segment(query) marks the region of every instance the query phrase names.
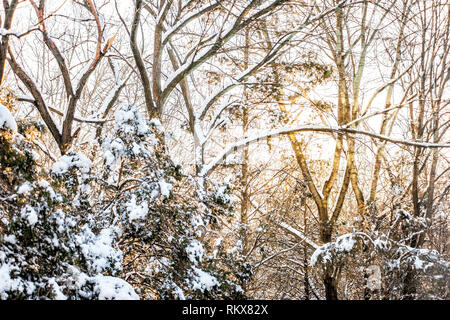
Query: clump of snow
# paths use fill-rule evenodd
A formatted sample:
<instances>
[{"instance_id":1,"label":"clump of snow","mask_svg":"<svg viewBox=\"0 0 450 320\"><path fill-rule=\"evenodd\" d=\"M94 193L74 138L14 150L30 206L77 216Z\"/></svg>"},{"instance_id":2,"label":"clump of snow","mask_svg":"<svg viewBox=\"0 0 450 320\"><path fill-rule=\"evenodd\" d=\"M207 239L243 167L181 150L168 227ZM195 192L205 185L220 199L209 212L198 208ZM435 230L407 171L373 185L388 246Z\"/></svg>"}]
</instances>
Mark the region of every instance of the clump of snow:
<instances>
[{"instance_id":1,"label":"clump of snow","mask_svg":"<svg viewBox=\"0 0 450 320\"><path fill-rule=\"evenodd\" d=\"M173 295L180 300L186 300L186 298L183 291L172 279L166 278L162 284L161 287L162 290L166 292L172 292Z\"/></svg>"},{"instance_id":2,"label":"clump of snow","mask_svg":"<svg viewBox=\"0 0 450 320\"><path fill-rule=\"evenodd\" d=\"M172 184L165 182L167 181L161 180L157 183L159 184L161 194L165 197L169 197L172 189Z\"/></svg>"},{"instance_id":3,"label":"clump of snow","mask_svg":"<svg viewBox=\"0 0 450 320\"><path fill-rule=\"evenodd\" d=\"M420 269L424 268L425 261L421 260L420 257L416 256L414 260L414 265L415 269L422 270Z\"/></svg>"},{"instance_id":4,"label":"clump of snow","mask_svg":"<svg viewBox=\"0 0 450 320\"><path fill-rule=\"evenodd\" d=\"M213 252L213 257L214 259L217 258L217 255L219 251L219 247L220 247L223 241L223 239L224 238L220 237L215 240L214 245L215 248Z\"/></svg>"},{"instance_id":5,"label":"clump of snow","mask_svg":"<svg viewBox=\"0 0 450 320\"><path fill-rule=\"evenodd\" d=\"M220 237L216 239L214 243L214 246L217 247L221 245L223 241L223 237Z\"/></svg>"},{"instance_id":6,"label":"clump of snow","mask_svg":"<svg viewBox=\"0 0 450 320\"><path fill-rule=\"evenodd\" d=\"M37 185L42 188L45 189L46 192L48 192L52 200L61 201L62 201L62 199L61 195L57 194L52 187L51 187L49 182L41 179L36 182Z\"/></svg>"},{"instance_id":7,"label":"clump of snow","mask_svg":"<svg viewBox=\"0 0 450 320\"><path fill-rule=\"evenodd\" d=\"M400 186L396 184L395 183L392 187L392 193L395 195L401 195L404 191L404 189Z\"/></svg>"},{"instance_id":8,"label":"clump of snow","mask_svg":"<svg viewBox=\"0 0 450 320\"><path fill-rule=\"evenodd\" d=\"M136 293L131 285L127 282L119 278L108 276L99 275L95 277L95 282L96 282L94 290L98 293L98 300L139 300L139 297Z\"/></svg>"},{"instance_id":9,"label":"clump of snow","mask_svg":"<svg viewBox=\"0 0 450 320\"><path fill-rule=\"evenodd\" d=\"M6 235L3 237L3 241L6 242L13 244L16 244L17 243L17 239L15 235Z\"/></svg>"},{"instance_id":10,"label":"clump of snow","mask_svg":"<svg viewBox=\"0 0 450 320\"><path fill-rule=\"evenodd\" d=\"M89 276L83 272L80 271L77 267L70 265L68 265L68 270L67 268L68 273L71 277L73 284L77 289L79 289L84 285L85 285L88 280L89 280Z\"/></svg>"},{"instance_id":11,"label":"clump of snow","mask_svg":"<svg viewBox=\"0 0 450 320\"><path fill-rule=\"evenodd\" d=\"M123 141L119 138L114 138L116 139L107 139L102 143L102 147L104 151L105 165L109 167L110 167L115 164L120 155L122 155L125 149L125 145Z\"/></svg>"},{"instance_id":12,"label":"clump of snow","mask_svg":"<svg viewBox=\"0 0 450 320\"><path fill-rule=\"evenodd\" d=\"M434 215L433 219L446 219L448 217L448 213L447 213L443 210L438 210Z\"/></svg>"},{"instance_id":13,"label":"clump of snow","mask_svg":"<svg viewBox=\"0 0 450 320\"><path fill-rule=\"evenodd\" d=\"M191 215L190 223L193 229L196 230L202 228L200 227L205 227L205 223L201 218L199 215L193 215L192 217Z\"/></svg>"},{"instance_id":14,"label":"clump of snow","mask_svg":"<svg viewBox=\"0 0 450 320\"><path fill-rule=\"evenodd\" d=\"M15 120L10 111L5 106L0 103L0 129L9 129L13 131L17 131L17 125Z\"/></svg>"},{"instance_id":15,"label":"clump of snow","mask_svg":"<svg viewBox=\"0 0 450 320\"><path fill-rule=\"evenodd\" d=\"M321 246L315 250L310 259L310 265L313 266L317 263L325 263L332 262L333 258L339 255L350 253L354 249L356 242L355 235L350 233L351 234L345 234L341 236L337 237L336 241L334 242L327 243Z\"/></svg>"},{"instance_id":16,"label":"clump of snow","mask_svg":"<svg viewBox=\"0 0 450 320\"><path fill-rule=\"evenodd\" d=\"M123 104L118 107L115 112L115 131L112 136L106 138L101 142L102 146L104 158L104 163L108 169L112 169L120 160L124 156L134 159L137 157L148 157L152 151L150 147L157 144L155 137L145 119L135 106L127 104Z\"/></svg>"},{"instance_id":17,"label":"clump of snow","mask_svg":"<svg viewBox=\"0 0 450 320\"><path fill-rule=\"evenodd\" d=\"M224 179L224 185L213 179L209 180L213 185L213 190L212 195L217 202L224 204L232 204L234 200L230 197L229 190L231 190L232 186L231 182L230 181L231 179L232 178L228 177Z\"/></svg>"},{"instance_id":18,"label":"clump of snow","mask_svg":"<svg viewBox=\"0 0 450 320\"><path fill-rule=\"evenodd\" d=\"M346 234L341 236L336 239L336 247L337 251L344 251L348 252L351 251L356 243L356 239L354 238L353 234Z\"/></svg>"},{"instance_id":19,"label":"clump of snow","mask_svg":"<svg viewBox=\"0 0 450 320\"><path fill-rule=\"evenodd\" d=\"M168 266L172 265L174 263L172 261L165 257L150 257L149 261L148 259L148 264L145 270L149 276L159 273Z\"/></svg>"},{"instance_id":20,"label":"clump of snow","mask_svg":"<svg viewBox=\"0 0 450 320\"><path fill-rule=\"evenodd\" d=\"M38 217L36 212L34 208L28 205L26 205L21 211L21 217L25 219L31 227L32 226L38 221Z\"/></svg>"},{"instance_id":21,"label":"clump of snow","mask_svg":"<svg viewBox=\"0 0 450 320\"><path fill-rule=\"evenodd\" d=\"M148 134L150 129L141 113L139 112L135 106L127 104L123 104L117 108L115 112L115 119L116 129L122 131L126 133L142 135Z\"/></svg>"},{"instance_id":22,"label":"clump of snow","mask_svg":"<svg viewBox=\"0 0 450 320\"><path fill-rule=\"evenodd\" d=\"M62 156L57 162L55 162L52 168L52 172L59 175L67 173L70 169L74 168L78 168L82 174L88 174L92 166L91 162L86 156L81 153L73 153L66 155Z\"/></svg>"},{"instance_id":23,"label":"clump of snow","mask_svg":"<svg viewBox=\"0 0 450 320\"><path fill-rule=\"evenodd\" d=\"M112 266L120 265L122 260L122 252L113 248L114 234L112 229L104 229L97 235L93 234L91 230L86 227L83 237L78 236L78 242L80 245L84 256L90 263L91 269L99 273Z\"/></svg>"},{"instance_id":24,"label":"clump of snow","mask_svg":"<svg viewBox=\"0 0 450 320\"><path fill-rule=\"evenodd\" d=\"M136 195L133 194L129 202L126 203L126 206L128 214L128 219L131 223L132 222L136 220L143 220L145 219L147 215L149 210L147 201L143 201L139 204L137 204Z\"/></svg>"},{"instance_id":25,"label":"clump of snow","mask_svg":"<svg viewBox=\"0 0 450 320\"><path fill-rule=\"evenodd\" d=\"M389 246L388 242L385 240L383 240L378 238L373 241L374 247L378 249L383 250L387 249Z\"/></svg>"},{"instance_id":26,"label":"clump of snow","mask_svg":"<svg viewBox=\"0 0 450 320\"><path fill-rule=\"evenodd\" d=\"M1 36L10 35L17 35L18 33L19 32L15 32L15 31L3 28L0 28L0 34Z\"/></svg>"},{"instance_id":27,"label":"clump of snow","mask_svg":"<svg viewBox=\"0 0 450 320\"><path fill-rule=\"evenodd\" d=\"M106 149L104 152L105 165L108 167L110 167L115 163L116 159L112 152L111 151Z\"/></svg>"},{"instance_id":28,"label":"clump of snow","mask_svg":"<svg viewBox=\"0 0 450 320\"><path fill-rule=\"evenodd\" d=\"M125 147L123 141L119 138L115 138L117 139L112 140L110 144L111 151L112 150L113 150L117 152L121 152Z\"/></svg>"},{"instance_id":29,"label":"clump of snow","mask_svg":"<svg viewBox=\"0 0 450 320\"><path fill-rule=\"evenodd\" d=\"M217 198L221 199L224 203L229 203L231 202L231 198L230 198L229 194L226 193L227 189L227 186L221 186L217 189L216 194L216 198Z\"/></svg>"},{"instance_id":30,"label":"clump of snow","mask_svg":"<svg viewBox=\"0 0 450 320\"><path fill-rule=\"evenodd\" d=\"M52 292L54 295L55 300L67 300L67 298L62 292L60 287L55 280L55 279L52 278L48 280L48 282L51 286L52 288Z\"/></svg>"},{"instance_id":31,"label":"clump of snow","mask_svg":"<svg viewBox=\"0 0 450 320\"><path fill-rule=\"evenodd\" d=\"M206 290L210 290L215 286L219 285L217 278L216 278L210 274L198 268L194 267L193 268L195 274L192 283L192 289L195 290L200 290L204 291Z\"/></svg>"},{"instance_id":32,"label":"clump of snow","mask_svg":"<svg viewBox=\"0 0 450 320\"><path fill-rule=\"evenodd\" d=\"M50 196L52 200L61 201L61 195L57 194L47 181L41 179L33 183L27 182L24 183L20 186L19 186L17 190L17 194L22 195L27 195L29 194L37 187L43 188Z\"/></svg>"},{"instance_id":33,"label":"clump of snow","mask_svg":"<svg viewBox=\"0 0 450 320\"><path fill-rule=\"evenodd\" d=\"M329 250L330 244L325 244L314 251L310 258L310 266L314 266L319 260L319 258L322 263L324 262L331 261L331 255Z\"/></svg>"},{"instance_id":34,"label":"clump of snow","mask_svg":"<svg viewBox=\"0 0 450 320\"><path fill-rule=\"evenodd\" d=\"M76 224L75 220L70 217L70 215L66 215L63 210L59 209L58 209L48 218L51 220L55 222L58 227L57 228L58 232L63 233L66 228L71 228L75 226Z\"/></svg>"},{"instance_id":35,"label":"clump of snow","mask_svg":"<svg viewBox=\"0 0 450 320\"><path fill-rule=\"evenodd\" d=\"M145 153L145 149L140 145L135 142L132 145L132 152L137 156L143 153Z\"/></svg>"},{"instance_id":36,"label":"clump of snow","mask_svg":"<svg viewBox=\"0 0 450 320\"><path fill-rule=\"evenodd\" d=\"M10 275L16 268L12 266L9 264L0 264L0 297L2 300L6 300L8 298L8 294L6 292L10 291L14 291L16 290L21 291L25 288L23 288L23 283L18 279L12 279Z\"/></svg>"},{"instance_id":37,"label":"clump of snow","mask_svg":"<svg viewBox=\"0 0 450 320\"><path fill-rule=\"evenodd\" d=\"M31 191L33 190L32 184L28 182L25 182L18 188L17 193L20 194L27 194Z\"/></svg>"},{"instance_id":38,"label":"clump of snow","mask_svg":"<svg viewBox=\"0 0 450 320\"><path fill-rule=\"evenodd\" d=\"M31 155L32 155L32 159L36 161L38 161L42 158L40 156L36 151L32 150Z\"/></svg>"},{"instance_id":39,"label":"clump of snow","mask_svg":"<svg viewBox=\"0 0 450 320\"><path fill-rule=\"evenodd\" d=\"M175 289L174 287L173 294L180 300L186 300L186 298L181 288L175 284L174 285Z\"/></svg>"},{"instance_id":40,"label":"clump of snow","mask_svg":"<svg viewBox=\"0 0 450 320\"><path fill-rule=\"evenodd\" d=\"M199 241L194 239L189 244L186 248L186 250L189 259L192 263L201 262L205 253L203 246Z\"/></svg>"},{"instance_id":41,"label":"clump of snow","mask_svg":"<svg viewBox=\"0 0 450 320\"><path fill-rule=\"evenodd\" d=\"M163 127L159 119L155 118L152 118L149 123L150 123L150 125L154 126L157 130L162 131L163 131Z\"/></svg>"}]
</instances>

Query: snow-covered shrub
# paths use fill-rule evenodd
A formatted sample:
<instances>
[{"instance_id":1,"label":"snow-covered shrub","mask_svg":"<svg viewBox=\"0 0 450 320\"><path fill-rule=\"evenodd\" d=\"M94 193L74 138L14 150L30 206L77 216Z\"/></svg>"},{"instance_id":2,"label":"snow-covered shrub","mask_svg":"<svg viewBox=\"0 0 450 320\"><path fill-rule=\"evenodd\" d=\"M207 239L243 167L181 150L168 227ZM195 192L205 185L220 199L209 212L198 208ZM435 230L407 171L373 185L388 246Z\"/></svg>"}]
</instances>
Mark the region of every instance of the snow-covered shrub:
<instances>
[{"instance_id":1,"label":"snow-covered shrub","mask_svg":"<svg viewBox=\"0 0 450 320\"><path fill-rule=\"evenodd\" d=\"M30 179L34 172L34 155L30 143L25 140L23 136L17 133L17 126L8 109L2 105L0 105L1 109L0 113L2 113L0 121L0 197L7 195L14 187L16 185L25 179Z\"/></svg>"},{"instance_id":2,"label":"snow-covered shrub","mask_svg":"<svg viewBox=\"0 0 450 320\"><path fill-rule=\"evenodd\" d=\"M163 127L157 119L147 122L135 107L123 104L115 111L115 127L111 134L102 139L103 165L95 167L86 154L70 150L51 165L49 169L38 172L31 145L27 139L9 127L0 129L2 142L0 149L2 171L1 175L0 274L0 299L121 299L152 298L174 299L203 298L243 298L234 269L230 268L232 257L215 245L215 233L220 227L220 216L229 214L232 204L229 196L230 186L206 181L199 184L195 178L184 176L179 165L174 164L165 150Z\"/></svg>"},{"instance_id":3,"label":"snow-covered shrub","mask_svg":"<svg viewBox=\"0 0 450 320\"><path fill-rule=\"evenodd\" d=\"M375 294L371 293L372 298L404 299L405 278L412 270L417 278L417 287L416 298L422 299L431 298L436 298L434 291L445 290L448 285L448 278L450 274L450 264L445 257L434 250L409 246L410 232L405 233L406 237L401 236L406 229L418 232L426 226L423 219L414 217L405 210L397 210L396 219L399 230L391 229L389 233L381 233L378 229L368 233L358 232L349 233L338 237L333 241L320 246L315 250L310 259L310 265L315 268L322 267L333 268L335 274L339 276L345 269L352 281L364 280L361 287L370 285L363 276L367 277L367 269L375 265L380 268L381 288Z\"/></svg>"},{"instance_id":4,"label":"snow-covered shrub","mask_svg":"<svg viewBox=\"0 0 450 320\"><path fill-rule=\"evenodd\" d=\"M175 164L169 157L164 145L164 129L156 118L147 123L137 109L130 105L121 105L115 113L115 126L113 132L101 142L104 156L103 179L105 193L101 201L105 204L105 216L109 215L121 232L121 248L124 253L124 272L129 276L129 280L139 291L143 298L154 298L171 299L240 297L241 293L228 273L220 268L220 262L210 253L209 238L203 238L202 231L212 227L218 222L217 215L225 214L229 205L226 188L212 187L212 194L204 190L199 191L195 179L184 176L179 165Z\"/></svg>"},{"instance_id":5,"label":"snow-covered shrub","mask_svg":"<svg viewBox=\"0 0 450 320\"><path fill-rule=\"evenodd\" d=\"M86 200L89 177L90 163L83 154L67 154L54 164L50 174L38 173L35 168L35 163L29 150L30 145L16 133L9 144L3 144L0 153L2 166L7 165L11 172L19 173L14 181L1 181L2 195L0 234L0 299L111 299L138 298L132 287L123 280L113 277L121 271L123 255L115 244L117 233L113 228L99 230L95 223L95 217L87 205L83 204ZM3 173L2 178L7 176Z\"/></svg>"}]
</instances>

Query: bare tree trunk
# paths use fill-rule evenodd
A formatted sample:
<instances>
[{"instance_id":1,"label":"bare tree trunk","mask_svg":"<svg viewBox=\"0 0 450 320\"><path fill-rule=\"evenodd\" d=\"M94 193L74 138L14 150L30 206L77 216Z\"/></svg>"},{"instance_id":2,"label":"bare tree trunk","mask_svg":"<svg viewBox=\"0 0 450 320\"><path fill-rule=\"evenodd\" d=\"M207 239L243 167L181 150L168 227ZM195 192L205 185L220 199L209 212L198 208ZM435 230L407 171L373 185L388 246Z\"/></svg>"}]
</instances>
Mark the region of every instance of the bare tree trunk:
<instances>
[{"instance_id":1,"label":"bare tree trunk","mask_svg":"<svg viewBox=\"0 0 450 320\"><path fill-rule=\"evenodd\" d=\"M8 52L9 34L5 34L1 36L0 47L0 86L3 80L6 62ZM14 0L9 4L7 1L3 1L3 7L5 14L3 25L3 29L8 30L10 29L14 13L18 3L18 0Z\"/></svg>"},{"instance_id":2,"label":"bare tree trunk","mask_svg":"<svg viewBox=\"0 0 450 320\"><path fill-rule=\"evenodd\" d=\"M324 267L324 271L322 279L324 285L325 293L326 300L338 300L338 289L337 291L338 284L338 280L334 273L334 269L332 265L328 265ZM327 243L331 242L332 236L332 226L327 223L322 223L320 227L321 239L321 243Z\"/></svg>"}]
</instances>

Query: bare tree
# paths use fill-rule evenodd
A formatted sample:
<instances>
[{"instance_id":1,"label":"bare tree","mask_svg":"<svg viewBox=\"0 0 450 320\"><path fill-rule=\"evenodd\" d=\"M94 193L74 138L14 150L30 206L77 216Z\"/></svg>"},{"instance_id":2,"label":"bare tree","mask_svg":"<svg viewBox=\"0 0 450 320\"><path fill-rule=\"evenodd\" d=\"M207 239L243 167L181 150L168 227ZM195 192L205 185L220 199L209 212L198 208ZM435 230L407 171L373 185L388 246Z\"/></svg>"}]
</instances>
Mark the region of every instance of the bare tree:
<instances>
[{"instance_id":1,"label":"bare tree","mask_svg":"<svg viewBox=\"0 0 450 320\"><path fill-rule=\"evenodd\" d=\"M74 131L73 124L76 118L75 112L90 77L94 72L110 47L111 47L114 37L104 40L104 26L100 14L93 1L89 0L84 2L83 6L90 14L96 26L97 36L94 53L93 57L88 61L86 67L75 85L70 73L70 67L67 63L67 60L57 45L47 29L47 20L56 13L46 14L46 1L42 0L38 4L34 1L30 1L38 20L39 30L42 35L43 42L53 57L59 69L59 75L63 80L63 84L66 97L65 100L67 104L64 111L61 111L63 118L61 131L58 127L57 123L51 115L51 111L56 109L49 106L44 96L34 80L30 76L28 72L19 64L12 49L8 48L9 54L8 61L14 73L25 86L33 99L22 99L33 104L36 108L49 130L59 149L62 154L66 153L70 148L74 139L76 138L79 132L79 128Z\"/></svg>"}]
</instances>

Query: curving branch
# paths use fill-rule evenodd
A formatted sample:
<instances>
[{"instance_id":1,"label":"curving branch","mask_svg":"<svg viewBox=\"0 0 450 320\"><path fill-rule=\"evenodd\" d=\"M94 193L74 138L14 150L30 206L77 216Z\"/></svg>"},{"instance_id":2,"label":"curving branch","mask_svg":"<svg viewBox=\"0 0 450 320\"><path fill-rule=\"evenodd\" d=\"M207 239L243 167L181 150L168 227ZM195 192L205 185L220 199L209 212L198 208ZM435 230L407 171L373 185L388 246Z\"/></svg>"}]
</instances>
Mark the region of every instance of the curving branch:
<instances>
[{"instance_id":1,"label":"curving branch","mask_svg":"<svg viewBox=\"0 0 450 320\"><path fill-rule=\"evenodd\" d=\"M367 131L350 128L343 126L332 126L328 127L326 126L304 125L306 126L289 127L273 130L238 141L229 145L207 165L204 166L199 175L200 176L207 176L216 168L225 157L241 148L250 144L256 142L266 139L288 134L303 132L318 132L344 134L356 134L363 135L382 140L391 143L422 148L450 148L450 144L433 143L410 141L401 139L397 139Z\"/></svg>"},{"instance_id":2,"label":"curving branch","mask_svg":"<svg viewBox=\"0 0 450 320\"><path fill-rule=\"evenodd\" d=\"M44 42L49 49L52 54L55 58L61 73L64 82L66 93L68 98L73 97L74 93L72 83L70 77L69 71L64 58L61 53L59 49L49 35L45 23L46 19L44 16L46 0L41 0L38 7L33 0L30 0L30 2L33 7L35 11L39 21L40 29L43 35Z\"/></svg>"},{"instance_id":3,"label":"curving branch","mask_svg":"<svg viewBox=\"0 0 450 320\"><path fill-rule=\"evenodd\" d=\"M88 10L94 18L97 28L97 39L95 56L87 69L81 77L76 87L74 95L69 99L69 103L63 124L62 137L63 148L62 153L65 153L69 149L73 139L72 132L72 126L75 114L76 106L80 98L86 84L90 76L96 68L112 44L114 37L109 39L102 49L103 31L103 25L100 19L99 14L92 1L93 0L86 0Z\"/></svg>"},{"instance_id":4,"label":"curving branch","mask_svg":"<svg viewBox=\"0 0 450 320\"><path fill-rule=\"evenodd\" d=\"M62 136L57 127L50 114L42 95L34 82L20 66L16 61L12 52L10 48L8 48L9 54L8 62L16 76L18 77L27 88L32 95L34 99L32 102L36 107L46 125L60 148L62 148Z\"/></svg>"}]
</instances>

